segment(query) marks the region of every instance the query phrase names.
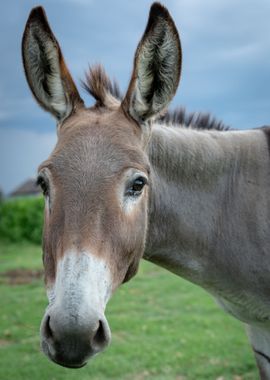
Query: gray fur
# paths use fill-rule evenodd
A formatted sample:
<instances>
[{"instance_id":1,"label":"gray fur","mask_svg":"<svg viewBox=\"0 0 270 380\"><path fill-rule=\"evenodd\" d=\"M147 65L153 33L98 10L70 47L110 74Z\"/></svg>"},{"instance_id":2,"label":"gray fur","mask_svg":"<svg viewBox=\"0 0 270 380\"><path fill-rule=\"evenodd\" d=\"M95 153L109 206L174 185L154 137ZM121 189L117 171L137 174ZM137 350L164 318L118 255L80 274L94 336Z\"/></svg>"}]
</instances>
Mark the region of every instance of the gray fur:
<instances>
[{"instance_id":1,"label":"gray fur","mask_svg":"<svg viewBox=\"0 0 270 380\"><path fill-rule=\"evenodd\" d=\"M155 125L152 132L152 138L148 148L150 161L152 166L152 184L150 202L150 218L147 243L144 258L160 265L202 287L214 296L223 309L249 326L251 341L255 350L261 351L270 357L270 199L269 195L270 181L270 169L267 139L264 130L236 131L200 131ZM256 332L258 327L266 336L262 341ZM263 371L270 374L269 362ZM263 365L261 357L257 364Z\"/></svg>"}]
</instances>

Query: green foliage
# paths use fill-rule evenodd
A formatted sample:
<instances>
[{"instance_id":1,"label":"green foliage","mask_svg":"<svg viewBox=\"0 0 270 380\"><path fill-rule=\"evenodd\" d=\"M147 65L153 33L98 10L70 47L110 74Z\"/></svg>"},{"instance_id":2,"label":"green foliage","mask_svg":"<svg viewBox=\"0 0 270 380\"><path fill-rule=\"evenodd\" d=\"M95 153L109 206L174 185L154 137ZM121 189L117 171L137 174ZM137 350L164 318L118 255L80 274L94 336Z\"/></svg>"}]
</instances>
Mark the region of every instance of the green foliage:
<instances>
[{"instance_id":1,"label":"green foliage","mask_svg":"<svg viewBox=\"0 0 270 380\"><path fill-rule=\"evenodd\" d=\"M0 203L0 237L10 241L17 242L25 240L40 244L41 240L43 220L43 214L44 202L42 197L31 197L27 198L22 198L10 199Z\"/></svg>"}]
</instances>

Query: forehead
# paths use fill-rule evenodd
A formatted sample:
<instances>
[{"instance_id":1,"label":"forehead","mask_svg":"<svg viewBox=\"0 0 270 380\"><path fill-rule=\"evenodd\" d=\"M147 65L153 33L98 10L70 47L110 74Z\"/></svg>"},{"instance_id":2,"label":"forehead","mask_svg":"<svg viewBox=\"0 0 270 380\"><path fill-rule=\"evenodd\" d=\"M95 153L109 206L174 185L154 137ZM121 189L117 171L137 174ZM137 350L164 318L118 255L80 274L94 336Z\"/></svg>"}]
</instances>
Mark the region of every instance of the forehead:
<instances>
[{"instance_id":1,"label":"forehead","mask_svg":"<svg viewBox=\"0 0 270 380\"><path fill-rule=\"evenodd\" d=\"M60 127L58 141L54 150L48 160L40 165L39 170L48 167L59 175L68 174L77 176L80 173L86 173L99 175L113 175L131 167L147 172L149 171L149 165L146 155L141 147L140 134L140 127L134 122L130 120L120 111L110 111L99 109L84 109L71 117Z\"/></svg>"}]
</instances>

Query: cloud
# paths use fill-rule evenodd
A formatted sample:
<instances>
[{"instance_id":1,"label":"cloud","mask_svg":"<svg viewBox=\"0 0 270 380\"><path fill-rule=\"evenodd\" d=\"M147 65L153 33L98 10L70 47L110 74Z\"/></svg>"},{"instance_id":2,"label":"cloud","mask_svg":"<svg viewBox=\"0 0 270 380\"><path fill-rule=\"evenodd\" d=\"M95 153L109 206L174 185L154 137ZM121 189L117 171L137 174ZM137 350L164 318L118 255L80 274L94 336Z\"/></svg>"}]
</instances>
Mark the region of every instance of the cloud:
<instances>
[{"instance_id":1,"label":"cloud","mask_svg":"<svg viewBox=\"0 0 270 380\"><path fill-rule=\"evenodd\" d=\"M0 187L5 191L3 192L8 193L21 183L30 177L35 177L36 175L38 165L49 156L56 142L56 133L37 133L30 130L26 130L11 128L13 129L0 129Z\"/></svg>"},{"instance_id":2,"label":"cloud","mask_svg":"<svg viewBox=\"0 0 270 380\"><path fill-rule=\"evenodd\" d=\"M82 6L87 7L91 6L94 2L94 0L58 0L59 3L72 4L76 6Z\"/></svg>"}]
</instances>

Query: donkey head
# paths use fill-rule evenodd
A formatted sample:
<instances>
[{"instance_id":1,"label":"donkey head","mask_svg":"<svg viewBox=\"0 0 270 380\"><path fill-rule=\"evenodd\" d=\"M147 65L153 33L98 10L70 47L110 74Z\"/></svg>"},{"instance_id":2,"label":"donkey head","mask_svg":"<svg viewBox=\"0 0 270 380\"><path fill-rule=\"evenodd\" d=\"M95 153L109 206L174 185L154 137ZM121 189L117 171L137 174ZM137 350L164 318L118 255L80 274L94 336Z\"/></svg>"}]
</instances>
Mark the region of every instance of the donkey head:
<instances>
[{"instance_id":1,"label":"donkey head","mask_svg":"<svg viewBox=\"0 0 270 380\"><path fill-rule=\"evenodd\" d=\"M177 30L167 10L156 2L151 9L146 29L135 55L133 72L126 96L122 102L113 95L112 84L100 66L89 71L86 87L96 99L96 104L90 108L85 107L66 65L58 43L51 30L43 9L39 7L32 10L26 25L22 43L23 62L27 81L34 96L42 107L54 115L57 120L58 141L51 155L39 168L38 181L43 190L45 201L43 244L43 259L45 271L45 280L49 302L41 326L42 349L50 359L63 366L77 368L83 366L89 358L104 349L110 341L110 330L104 314L106 304L116 288L135 274L144 251L146 237L150 175L150 166L146 152L146 146L150 136L150 121L165 109L175 93L180 76L181 52Z\"/></svg>"}]
</instances>

